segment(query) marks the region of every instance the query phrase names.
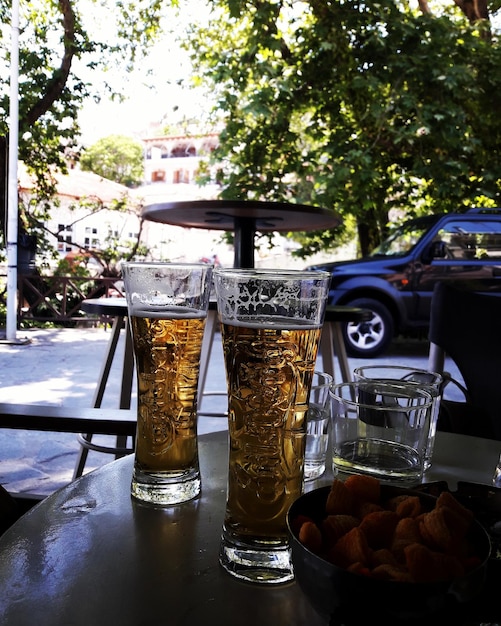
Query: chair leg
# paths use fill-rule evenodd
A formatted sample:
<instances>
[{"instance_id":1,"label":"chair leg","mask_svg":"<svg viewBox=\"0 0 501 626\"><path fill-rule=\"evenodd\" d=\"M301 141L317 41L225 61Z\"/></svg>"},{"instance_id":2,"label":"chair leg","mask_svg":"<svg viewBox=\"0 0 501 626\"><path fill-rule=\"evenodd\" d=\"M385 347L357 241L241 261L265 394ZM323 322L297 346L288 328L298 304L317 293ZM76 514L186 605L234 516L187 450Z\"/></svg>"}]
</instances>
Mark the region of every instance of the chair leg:
<instances>
[{"instance_id":1,"label":"chair leg","mask_svg":"<svg viewBox=\"0 0 501 626\"><path fill-rule=\"evenodd\" d=\"M128 317L117 316L114 320L110 339L108 343L105 360L100 373L96 390L93 400L93 408L100 408L115 355L122 327L125 326L125 341L120 398L120 409L130 409L131 401L134 365L132 337ZM92 432L80 436L80 451L78 455L73 475L73 479L80 477L83 473L90 449L84 444L92 441ZM116 436L116 449L123 449L127 448L127 437ZM115 458L120 458L124 453L115 452ZM109 448L111 454L114 448Z\"/></svg>"},{"instance_id":2,"label":"chair leg","mask_svg":"<svg viewBox=\"0 0 501 626\"><path fill-rule=\"evenodd\" d=\"M324 322L320 343L320 352L322 357L323 369L326 373L330 374L335 382L335 359L337 358L339 364L342 382L351 382L351 374L341 327L339 322Z\"/></svg>"},{"instance_id":3,"label":"chair leg","mask_svg":"<svg viewBox=\"0 0 501 626\"><path fill-rule=\"evenodd\" d=\"M98 385L93 400L92 407L100 409L106 386L118 343L121 329L124 323L124 316L117 316L114 320L110 339L108 343L105 360L98 379Z\"/></svg>"},{"instance_id":4,"label":"chair leg","mask_svg":"<svg viewBox=\"0 0 501 626\"><path fill-rule=\"evenodd\" d=\"M200 408L204 392L207 375L208 366L211 354L217 322L217 311L209 309L206 320L205 329L202 345L200 362L199 377L197 402Z\"/></svg>"},{"instance_id":5,"label":"chair leg","mask_svg":"<svg viewBox=\"0 0 501 626\"><path fill-rule=\"evenodd\" d=\"M434 343L430 342L429 351L428 370L431 372L436 372L441 373L444 371L445 359L445 354L444 350Z\"/></svg>"},{"instance_id":6,"label":"chair leg","mask_svg":"<svg viewBox=\"0 0 501 626\"><path fill-rule=\"evenodd\" d=\"M121 388L120 403L120 409L130 409L134 371L134 360L132 336L129 319L125 317L125 342L123 360Z\"/></svg>"},{"instance_id":7,"label":"chair leg","mask_svg":"<svg viewBox=\"0 0 501 626\"><path fill-rule=\"evenodd\" d=\"M117 436L116 439L116 445L117 449L125 449L127 446L127 436ZM115 455L115 459L118 459L124 456L124 452L116 452Z\"/></svg>"},{"instance_id":8,"label":"chair leg","mask_svg":"<svg viewBox=\"0 0 501 626\"><path fill-rule=\"evenodd\" d=\"M341 378L344 383L351 382L352 379L345 345L340 323L335 322L331 322L333 329L332 327L333 342L335 347L335 351L337 355L341 373Z\"/></svg>"},{"instance_id":9,"label":"chair leg","mask_svg":"<svg viewBox=\"0 0 501 626\"><path fill-rule=\"evenodd\" d=\"M77 462L74 469L73 476L73 480L81 476L85 467L89 451L87 447L81 443L80 446L80 451L77 458ZM90 442L92 441L92 433L82 434L81 436L85 441Z\"/></svg>"}]
</instances>

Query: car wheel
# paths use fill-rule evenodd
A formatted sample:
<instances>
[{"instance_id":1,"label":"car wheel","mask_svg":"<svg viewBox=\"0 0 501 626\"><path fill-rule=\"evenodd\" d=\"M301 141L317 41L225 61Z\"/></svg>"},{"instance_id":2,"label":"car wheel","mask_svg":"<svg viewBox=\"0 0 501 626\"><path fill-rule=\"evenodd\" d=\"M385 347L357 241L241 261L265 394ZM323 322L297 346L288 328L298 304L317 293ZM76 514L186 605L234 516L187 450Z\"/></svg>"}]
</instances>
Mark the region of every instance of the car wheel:
<instances>
[{"instance_id":1,"label":"car wheel","mask_svg":"<svg viewBox=\"0 0 501 626\"><path fill-rule=\"evenodd\" d=\"M349 322L343 325L343 335L347 352L350 356L358 358L369 357L375 357L384 353L393 339L394 331L394 324L392 316L389 310L381 303L376 300L365 298L360 298L349 303L349 306L361 308L371 311L372 316L370 320L361 322Z\"/></svg>"}]
</instances>

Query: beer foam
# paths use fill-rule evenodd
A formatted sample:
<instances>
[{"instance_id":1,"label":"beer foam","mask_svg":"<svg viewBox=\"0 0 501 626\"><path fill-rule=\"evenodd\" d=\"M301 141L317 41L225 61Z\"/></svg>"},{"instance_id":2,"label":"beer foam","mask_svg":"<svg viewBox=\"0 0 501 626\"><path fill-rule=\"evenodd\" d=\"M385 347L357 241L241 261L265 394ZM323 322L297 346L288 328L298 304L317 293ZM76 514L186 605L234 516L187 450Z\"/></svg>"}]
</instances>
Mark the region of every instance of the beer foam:
<instances>
[{"instance_id":1,"label":"beer foam","mask_svg":"<svg viewBox=\"0 0 501 626\"><path fill-rule=\"evenodd\" d=\"M205 311L190 307L186 307L173 305L158 306L158 305L145 306L143 302L130 307L130 315L137 317L163 319L188 319L205 318L207 314Z\"/></svg>"},{"instance_id":2,"label":"beer foam","mask_svg":"<svg viewBox=\"0 0 501 626\"><path fill-rule=\"evenodd\" d=\"M311 320L303 320L295 318L291 318L284 316L263 316L256 319L255 315L247 317L242 315L237 319L224 319L223 323L229 326L234 326L261 329L291 330L311 330L321 328L321 324L317 324Z\"/></svg>"}]
</instances>

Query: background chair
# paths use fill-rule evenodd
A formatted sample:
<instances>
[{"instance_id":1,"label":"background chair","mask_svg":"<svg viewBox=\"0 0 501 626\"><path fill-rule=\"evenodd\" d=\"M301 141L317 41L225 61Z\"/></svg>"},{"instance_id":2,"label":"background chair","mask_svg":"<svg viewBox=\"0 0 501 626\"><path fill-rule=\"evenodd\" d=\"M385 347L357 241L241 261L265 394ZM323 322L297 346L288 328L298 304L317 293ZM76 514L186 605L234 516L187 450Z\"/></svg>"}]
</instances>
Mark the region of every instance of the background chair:
<instances>
[{"instance_id":1,"label":"background chair","mask_svg":"<svg viewBox=\"0 0 501 626\"><path fill-rule=\"evenodd\" d=\"M472 435L501 440L501 294L486 295L442 282L436 285L432 301L429 336L430 343L429 370L443 373L446 354L455 362L463 378L465 389L465 402L442 400L438 426L439 430Z\"/></svg>"}]
</instances>

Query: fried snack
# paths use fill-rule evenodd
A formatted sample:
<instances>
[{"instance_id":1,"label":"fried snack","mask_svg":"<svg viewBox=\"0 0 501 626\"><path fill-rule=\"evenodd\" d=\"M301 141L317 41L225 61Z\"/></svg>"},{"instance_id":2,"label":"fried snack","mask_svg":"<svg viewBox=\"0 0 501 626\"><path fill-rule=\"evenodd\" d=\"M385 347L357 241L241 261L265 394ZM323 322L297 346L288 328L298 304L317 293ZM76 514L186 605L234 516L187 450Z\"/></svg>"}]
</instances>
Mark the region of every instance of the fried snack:
<instances>
[{"instance_id":1,"label":"fried snack","mask_svg":"<svg viewBox=\"0 0 501 626\"><path fill-rule=\"evenodd\" d=\"M456 513L458 517L457 522L461 519L466 530L470 525L473 518L473 512L465 507L449 492L444 491L440 495L437 500L435 508L439 508L446 507Z\"/></svg>"},{"instance_id":2,"label":"fried snack","mask_svg":"<svg viewBox=\"0 0 501 626\"><path fill-rule=\"evenodd\" d=\"M470 523L458 512L446 506L441 506L424 515L420 524L420 531L425 541L430 547L441 550L447 553L458 551L469 527Z\"/></svg>"},{"instance_id":3,"label":"fried snack","mask_svg":"<svg viewBox=\"0 0 501 626\"><path fill-rule=\"evenodd\" d=\"M402 518L410 517L413 518L417 517L422 514L423 510L422 507L421 502L418 496L405 496L397 505L395 511L398 516Z\"/></svg>"},{"instance_id":4,"label":"fried snack","mask_svg":"<svg viewBox=\"0 0 501 626\"><path fill-rule=\"evenodd\" d=\"M381 549L373 551L371 557L371 565L373 569L380 565L390 565L397 566L398 564L396 559L392 551L386 548Z\"/></svg>"},{"instance_id":5,"label":"fried snack","mask_svg":"<svg viewBox=\"0 0 501 626\"><path fill-rule=\"evenodd\" d=\"M292 519L291 522L291 528L294 533L295 534L299 536L299 532L302 525L304 523L308 521L314 521L309 517L301 514Z\"/></svg>"},{"instance_id":6,"label":"fried snack","mask_svg":"<svg viewBox=\"0 0 501 626\"><path fill-rule=\"evenodd\" d=\"M371 572L370 572L369 568L358 562L351 564L347 569L347 571L360 575L370 576Z\"/></svg>"},{"instance_id":7,"label":"fried snack","mask_svg":"<svg viewBox=\"0 0 501 626\"><path fill-rule=\"evenodd\" d=\"M403 582L413 582L409 573L404 567L396 565L387 564L383 564L378 566L371 571L371 577L382 580L387 580Z\"/></svg>"},{"instance_id":8,"label":"fried snack","mask_svg":"<svg viewBox=\"0 0 501 626\"><path fill-rule=\"evenodd\" d=\"M341 480L335 479L332 484L330 492L329 492L326 504L326 511L328 515L346 514L348 515L352 513L353 507L353 496L346 486Z\"/></svg>"},{"instance_id":9,"label":"fried snack","mask_svg":"<svg viewBox=\"0 0 501 626\"><path fill-rule=\"evenodd\" d=\"M408 545L405 549L405 557L407 568L412 578L416 582L431 582L446 581L464 575L465 571L463 566L458 558L440 553L432 550L423 544L415 543Z\"/></svg>"},{"instance_id":10,"label":"fried snack","mask_svg":"<svg viewBox=\"0 0 501 626\"><path fill-rule=\"evenodd\" d=\"M438 497L436 503L435 508L439 508L442 506L446 506L452 508L456 510L465 516L470 519L473 517L473 512L461 504L450 492L446 491L442 491Z\"/></svg>"},{"instance_id":11,"label":"fried snack","mask_svg":"<svg viewBox=\"0 0 501 626\"><path fill-rule=\"evenodd\" d=\"M353 528L359 525L359 519L351 515L328 515L321 523L321 529L326 541L329 545L333 545L345 534Z\"/></svg>"},{"instance_id":12,"label":"fried snack","mask_svg":"<svg viewBox=\"0 0 501 626\"><path fill-rule=\"evenodd\" d=\"M377 504L372 502L355 500L354 505L354 515L360 519L362 519L366 516L372 513L384 510L382 505Z\"/></svg>"},{"instance_id":13,"label":"fried snack","mask_svg":"<svg viewBox=\"0 0 501 626\"><path fill-rule=\"evenodd\" d=\"M467 509L448 492L444 492L437 498L433 510L429 509L419 495L403 494L385 501L381 501L380 482L375 478L353 475L344 482L335 479L326 502L326 516L318 525L302 514L299 539L311 550L335 565L354 573L384 580L404 582L432 582L452 580L479 566L481 561L467 538L474 514Z\"/></svg>"},{"instance_id":14,"label":"fried snack","mask_svg":"<svg viewBox=\"0 0 501 626\"><path fill-rule=\"evenodd\" d=\"M352 564L358 562L366 568L370 560L370 550L364 533L356 526L338 540L328 555L331 562L343 568L347 568Z\"/></svg>"},{"instance_id":15,"label":"fried snack","mask_svg":"<svg viewBox=\"0 0 501 626\"><path fill-rule=\"evenodd\" d=\"M323 540L322 539L322 533L316 524L312 521L306 521L301 525L298 536L301 543L307 547L311 551L317 554L321 552Z\"/></svg>"},{"instance_id":16,"label":"fried snack","mask_svg":"<svg viewBox=\"0 0 501 626\"><path fill-rule=\"evenodd\" d=\"M345 482L347 489L359 500L379 504L381 495L381 484L379 480L373 477L364 475L356 475L356 474L348 477Z\"/></svg>"},{"instance_id":17,"label":"fried snack","mask_svg":"<svg viewBox=\"0 0 501 626\"><path fill-rule=\"evenodd\" d=\"M390 548L398 561L405 561L405 556L404 551L407 546L414 543L422 543L422 539L419 522L413 518L401 518L396 526Z\"/></svg>"},{"instance_id":18,"label":"fried snack","mask_svg":"<svg viewBox=\"0 0 501 626\"><path fill-rule=\"evenodd\" d=\"M399 522L399 518L396 512L385 510L382 510L370 513L364 517L360 523L359 528L363 531L366 536L368 544L372 549L377 549L391 546L392 540L396 527Z\"/></svg>"},{"instance_id":19,"label":"fried snack","mask_svg":"<svg viewBox=\"0 0 501 626\"><path fill-rule=\"evenodd\" d=\"M391 497L387 502L387 506L390 510L395 511L400 503L405 500L409 497L408 494L402 494L402 495Z\"/></svg>"},{"instance_id":20,"label":"fried snack","mask_svg":"<svg viewBox=\"0 0 501 626\"><path fill-rule=\"evenodd\" d=\"M441 572L437 571L435 564L435 553L431 551L428 547L420 543L410 543L404 549L405 561L409 572L414 581L419 582L434 582L441 579Z\"/></svg>"}]
</instances>

